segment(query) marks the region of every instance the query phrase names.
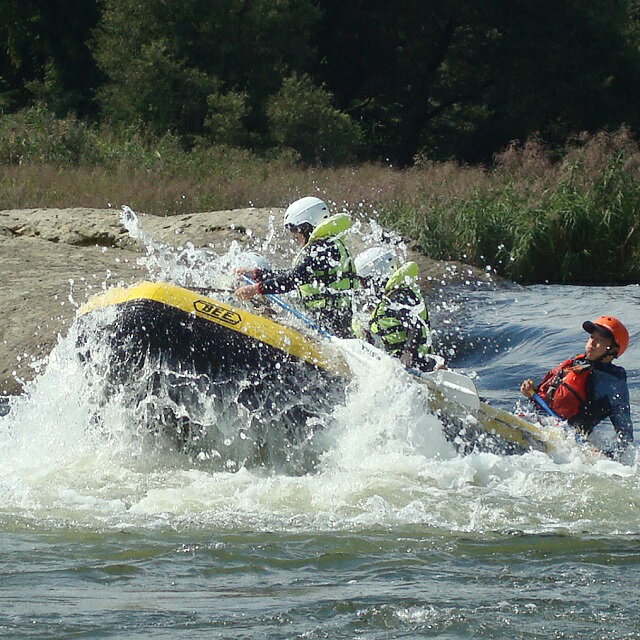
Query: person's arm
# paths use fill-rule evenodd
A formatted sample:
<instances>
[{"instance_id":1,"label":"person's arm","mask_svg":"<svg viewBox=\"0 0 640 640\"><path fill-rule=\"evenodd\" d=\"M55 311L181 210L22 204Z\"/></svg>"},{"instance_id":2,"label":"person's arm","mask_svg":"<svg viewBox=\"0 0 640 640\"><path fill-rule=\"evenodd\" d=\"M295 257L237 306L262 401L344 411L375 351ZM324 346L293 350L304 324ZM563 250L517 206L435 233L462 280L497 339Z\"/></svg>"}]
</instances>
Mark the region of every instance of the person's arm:
<instances>
[{"instance_id":1,"label":"person's arm","mask_svg":"<svg viewBox=\"0 0 640 640\"><path fill-rule=\"evenodd\" d=\"M628 387L625 380L620 380L616 388L616 391L610 399L611 405L611 410L610 419L616 433L616 448L619 455L633 440L633 426L631 418L629 395Z\"/></svg>"},{"instance_id":2,"label":"person's arm","mask_svg":"<svg viewBox=\"0 0 640 640\"><path fill-rule=\"evenodd\" d=\"M318 271L329 269L327 264L332 258L332 247L323 242L316 242L302 250L306 252L293 268L287 270L273 271L261 270L255 273L259 281L252 285L246 285L237 289L235 293L239 299L246 300L260 294L278 294L290 292L300 285L310 282L314 279L314 274Z\"/></svg>"},{"instance_id":3,"label":"person's arm","mask_svg":"<svg viewBox=\"0 0 640 640\"><path fill-rule=\"evenodd\" d=\"M321 240L305 247L303 256L292 269L274 273L261 281L261 293L271 294L284 293L291 291L300 285L310 283L317 279L316 274L320 272L327 273L339 260L339 252L335 245Z\"/></svg>"},{"instance_id":4,"label":"person's arm","mask_svg":"<svg viewBox=\"0 0 640 640\"><path fill-rule=\"evenodd\" d=\"M270 270L256 268L248 269L240 267L235 269L235 273L237 277L247 276L254 281L253 284L247 284L237 287L234 293L241 300L248 300L262 293L261 288L260 281L272 276L277 272Z\"/></svg>"},{"instance_id":5,"label":"person's arm","mask_svg":"<svg viewBox=\"0 0 640 640\"><path fill-rule=\"evenodd\" d=\"M313 267L313 259L308 252L304 256L293 268L267 274L264 278L260 280L260 292L266 294L273 294L286 293L291 291L308 280L310 271Z\"/></svg>"},{"instance_id":6,"label":"person's arm","mask_svg":"<svg viewBox=\"0 0 640 640\"><path fill-rule=\"evenodd\" d=\"M625 372L617 367L613 371L600 367L596 367L591 376L587 388L589 400L580 415L570 420L569 424L578 426L587 433L591 432L595 426L608 416L616 433L616 439L613 448L602 451L608 456L617 460L633 439L633 428L630 409L629 396Z\"/></svg>"},{"instance_id":7,"label":"person's arm","mask_svg":"<svg viewBox=\"0 0 640 640\"><path fill-rule=\"evenodd\" d=\"M251 279L255 281L266 279L274 271L270 270L257 268L251 268L237 267L235 271L236 276L240 277L246 275Z\"/></svg>"}]
</instances>

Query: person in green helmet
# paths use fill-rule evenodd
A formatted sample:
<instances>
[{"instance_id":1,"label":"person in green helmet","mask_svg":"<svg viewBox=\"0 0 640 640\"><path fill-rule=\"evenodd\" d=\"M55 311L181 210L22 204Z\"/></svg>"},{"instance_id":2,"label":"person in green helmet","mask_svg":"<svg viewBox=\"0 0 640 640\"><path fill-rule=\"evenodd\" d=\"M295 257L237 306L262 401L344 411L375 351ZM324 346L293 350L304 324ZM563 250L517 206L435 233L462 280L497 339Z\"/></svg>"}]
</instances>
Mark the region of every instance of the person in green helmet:
<instances>
[{"instance_id":1,"label":"person in green helmet","mask_svg":"<svg viewBox=\"0 0 640 640\"><path fill-rule=\"evenodd\" d=\"M355 260L356 271L361 287L360 297L373 308L363 337L386 352L399 358L405 367L426 371L431 371L441 365L440 359L432 354L432 340L427 307L423 296L417 284L418 268L415 262L410 262L400 265L395 251L388 247L373 247L358 255Z\"/></svg>"},{"instance_id":2,"label":"person in green helmet","mask_svg":"<svg viewBox=\"0 0 640 640\"><path fill-rule=\"evenodd\" d=\"M291 269L278 271L262 269L237 269L236 273L248 275L255 283L236 288L235 295L243 301L260 294L279 294L297 290L305 310L324 328L341 338L351 337L352 307L351 293L357 283L354 265L348 249L340 237L351 225L351 218L346 214L330 215L326 203L315 197L304 197L292 203L285 212L284 221L285 228L291 232L296 243L301 248Z\"/></svg>"}]
</instances>

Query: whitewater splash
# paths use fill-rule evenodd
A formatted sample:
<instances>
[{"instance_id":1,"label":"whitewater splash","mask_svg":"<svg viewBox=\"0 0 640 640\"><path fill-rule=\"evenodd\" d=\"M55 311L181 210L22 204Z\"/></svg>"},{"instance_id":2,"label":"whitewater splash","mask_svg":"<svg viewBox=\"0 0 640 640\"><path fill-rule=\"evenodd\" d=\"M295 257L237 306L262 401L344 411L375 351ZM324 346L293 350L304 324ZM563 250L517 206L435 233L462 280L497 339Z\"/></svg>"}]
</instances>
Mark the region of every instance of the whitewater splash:
<instances>
[{"instance_id":1,"label":"whitewater splash","mask_svg":"<svg viewBox=\"0 0 640 640\"><path fill-rule=\"evenodd\" d=\"M5 526L71 526L128 529L151 526L244 527L263 529L336 529L417 526L437 530L484 533L488 531L638 533L639 478L637 463L626 466L607 460L589 466L576 450L558 461L535 451L518 457L482 453L460 456L444 437L441 421L430 413L428 393L424 386L399 383L396 364L388 359L357 365L343 401L321 416L322 427L277 456L256 459L255 435L247 413L238 412L232 393L226 405L194 385L198 418L217 425L219 434L189 451L180 450L148 427L163 401L177 414L194 409L176 406L168 393L155 407L143 401L132 407L118 393L101 402L99 392L104 383L99 365L87 367L79 356L82 341L75 325L54 349L40 375L28 384L23 395L10 400L10 412L0 419L0 490L3 497L0 518ZM170 249L148 240L147 264L151 276L190 285L221 285L232 264L242 265L242 251L236 246L220 257L212 249ZM108 361L109 349L95 330L93 349ZM260 442L261 451L278 452L283 442ZM138 224L131 211L127 224Z\"/></svg>"}]
</instances>

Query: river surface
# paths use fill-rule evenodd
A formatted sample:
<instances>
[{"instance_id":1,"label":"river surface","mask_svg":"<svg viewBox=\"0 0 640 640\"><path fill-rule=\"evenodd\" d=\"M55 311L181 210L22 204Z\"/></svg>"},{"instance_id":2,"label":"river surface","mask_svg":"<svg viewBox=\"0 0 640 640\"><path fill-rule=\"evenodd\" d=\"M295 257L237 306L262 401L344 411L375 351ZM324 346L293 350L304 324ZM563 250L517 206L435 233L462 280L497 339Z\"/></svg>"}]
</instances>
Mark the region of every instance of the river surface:
<instances>
[{"instance_id":1,"label":"river surface","mask_svg":"<svg viewBox=\"0 0 640 640\"><path fill-rule=\"evenodd\" d=\"M588 464L577 448L556 460L538 452L513 457L481 453L460 456L443 437L438 419L423 410L414 390L380 370L363 371L344 404L336 408L317 465L306 473L292 475L264 466L224 469L136 438L118 407L105 407L99 427L94 423L73 357L74 341L63 338L23 397L11 399L9 413L0 420L0 638L193 638L274 639L359 638L640 639L640 468L633 452L627 465L608 460ZM631 329L632 345L619 362L628 370L635 424L640 424L640 288L537 287L445 292L431 312L442 349L449 350L454 365L475 376L481 394L494 404L512 410L522 378L540 378L547 368L582 350L586 337L580 323L606 313L621 317Z\"/></svg>"}]
</instances>

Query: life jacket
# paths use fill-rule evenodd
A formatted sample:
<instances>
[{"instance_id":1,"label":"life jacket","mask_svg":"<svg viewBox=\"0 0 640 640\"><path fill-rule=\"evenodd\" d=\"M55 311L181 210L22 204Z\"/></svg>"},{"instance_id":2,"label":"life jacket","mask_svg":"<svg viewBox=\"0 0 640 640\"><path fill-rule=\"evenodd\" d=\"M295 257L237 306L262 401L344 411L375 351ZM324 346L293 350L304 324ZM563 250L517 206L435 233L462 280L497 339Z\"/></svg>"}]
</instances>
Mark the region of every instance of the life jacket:
<instances>
[{"instance_id":1,"label":"life jacket","mask_svg":"<svg viewBox=\"0 0 640 640\"><path fill-rule=\"evenodd\" d=\"M394 355L401 355L409 337L408 332L409 328L393 313L394 306L404 309L408 308L406 304L396 304L395 299L405 297L411 297L417 301L411 309L411 313L415 317L420 328L420 333L417 339L417 355L423 358L431 353L431 333L429 327L428 311L422 294L415 281L418 274L418 268L415 262L408 262L393 273L386 285L383 297L372 313L369 330L375 345Z\"/></svg>"},{"instance_id":2,"label":"life jacket","mask_svg":"<svg viewBox=\"0 0 640 640\"><path fill-rule=\"evenodd\" d=\"M327 309L333 309L344 311L351 309L351 298L350 291L356 287L356 272L349 252L339 235L345 232L351 225L351 218L345 214L336 214L317 226L311 234L307 243L296 257L294 266L307 254L311 245L319 240L330 241L339 251L339 260L333 265L327 264L327 269L315 269L311 274L311 281L297 287L298 292L305 307L314 311L321 311Z\"/></svg>"},{"instance_id":3,"label":"life jacket","mask_svg":"<svg viewBox=\"0 0 640 640\"><path fill-rule=\"evenodd\" d=\"M554 412L564 419L569 419L579 414L585 405L587 398L587 383L592 370L592 364L585 359L585 355L581 354L566 360L545 375L537 390L538 393Z\"/></svg>"}]
</instances>

